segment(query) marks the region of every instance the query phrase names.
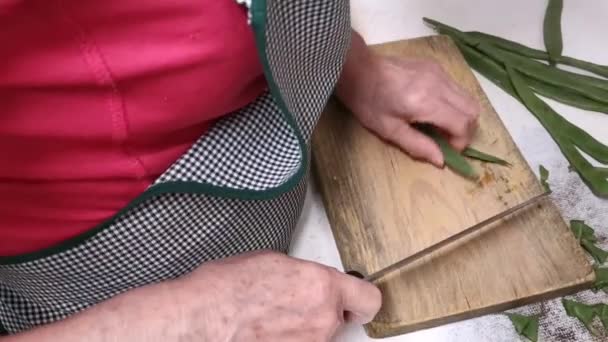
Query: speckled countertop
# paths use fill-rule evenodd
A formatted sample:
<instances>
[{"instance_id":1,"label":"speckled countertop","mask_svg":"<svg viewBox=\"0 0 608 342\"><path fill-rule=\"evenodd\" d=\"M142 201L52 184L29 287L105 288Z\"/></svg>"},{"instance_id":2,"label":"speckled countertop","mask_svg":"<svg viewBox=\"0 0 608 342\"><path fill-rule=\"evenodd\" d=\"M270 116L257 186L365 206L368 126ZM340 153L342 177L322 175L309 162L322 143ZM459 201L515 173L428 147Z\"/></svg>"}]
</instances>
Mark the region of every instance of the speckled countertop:
<instances>
[{"instance_id":1,"label":"speckled countertop","mask_svg":"<svg viewBox=\"0 0 608 342\"><path fill-rule=\"evenodd\" d=\"M370 44L429 35L434 33L420 20L424 15L466 30L477 30L509 38L534 47L543 48L542 23L546 1L510 0L351 0L354 26ZM608 200L602 200L592 195L575 173L568 172L568 164L548 134L523 106L482 77L477 75L481 85L532 169L537 170L540 163L549 169L552 197L566 220L581 219L593 226L602 242L608 236ZM608 65L608 19L608 0L565 1L563 21L564 54ZM308 198L291 253L293 256L315 261L342 269L335 244L319 194L313 184L309 191ZM460 342L470 341L501 342L520 340L506 317L497 315L491 315L383 340L387 342L441 341ZM558 299L521 308L522 311L543 312L539 341L595 341L579 323L565 316ZM564 106L549 100L550 104L569 120L608 144L608 115L588 112ZM337 342L358 342L371 341L359 326L348 326L338 337ZM586 291L576 296L587 303L608 302L608 296ZM603 243L602 247L608 249L608 243Z\"/></svg>"}]
</instances>

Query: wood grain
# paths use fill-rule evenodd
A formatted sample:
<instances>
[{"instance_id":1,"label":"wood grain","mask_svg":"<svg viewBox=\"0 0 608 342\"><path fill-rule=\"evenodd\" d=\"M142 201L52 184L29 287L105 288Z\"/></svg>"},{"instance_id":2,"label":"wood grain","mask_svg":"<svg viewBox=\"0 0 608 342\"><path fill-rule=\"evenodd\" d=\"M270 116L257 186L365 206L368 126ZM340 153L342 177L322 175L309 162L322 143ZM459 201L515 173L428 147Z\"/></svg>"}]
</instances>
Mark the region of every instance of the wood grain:
<instances>
[{"instance_id":1,"label":"wood grain","mask_svg":"<svg viewBox=\"0 0 608 342\"><path fill-rule=\"evenodd\" d=\"M433 58L464 88L478 99L483 108L479 130L471 146L510 161L511 167L472 162L482 176L478 183L468 180L447 169L439 169L425 163L415 161L395 147L381 140L360 125L344 107L334 100L329 103L313 136L313 158L316 177L345 269L370 274L453 234L542 192L542 186L522 156L458 50L448 37L434 36L373 46L377 52L388 55ZM420 262L379 281L384 297L382 310L366 328L371 337L385 337L489 313L576 290L594 281L594 273L583 252L556 208L548 199L536 206L531 207L493 225L454 247L440 251Z\"/></svg>"}]
</instances>

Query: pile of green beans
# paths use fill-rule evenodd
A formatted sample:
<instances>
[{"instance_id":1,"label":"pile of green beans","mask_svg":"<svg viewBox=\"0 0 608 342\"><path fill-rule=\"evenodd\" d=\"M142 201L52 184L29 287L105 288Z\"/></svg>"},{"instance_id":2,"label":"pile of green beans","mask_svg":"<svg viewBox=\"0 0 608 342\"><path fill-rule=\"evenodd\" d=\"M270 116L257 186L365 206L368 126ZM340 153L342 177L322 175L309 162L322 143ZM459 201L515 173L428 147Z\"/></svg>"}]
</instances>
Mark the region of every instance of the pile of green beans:
<instances>
[{"instance_id":1,"label":"pile of green beans","mask_svg":"<svg viewBox=\"0 0 608 342\"><path fill-rule=\"evenodd\" d=\"M571 106L587 110L608 113L608 73L608 67L562 55L561 30L561 1L550 1L545 18L544 26L545 44L548 52L531 48L513 41L480 32L464 32L453 27L428 18L423 19L439 33L451 37L470 66L475 70L522 103L539 121L552 137L572 167L595 195L608 199L608 147L580 128L574 125L554 110L536 94L541 95ZM557 68L558 63L593 73L599 77L583 75ZM585 153L604 166L595 166L584 157ZM550 62L546 64L541 61Z\"/></svg>"}]
</instances>

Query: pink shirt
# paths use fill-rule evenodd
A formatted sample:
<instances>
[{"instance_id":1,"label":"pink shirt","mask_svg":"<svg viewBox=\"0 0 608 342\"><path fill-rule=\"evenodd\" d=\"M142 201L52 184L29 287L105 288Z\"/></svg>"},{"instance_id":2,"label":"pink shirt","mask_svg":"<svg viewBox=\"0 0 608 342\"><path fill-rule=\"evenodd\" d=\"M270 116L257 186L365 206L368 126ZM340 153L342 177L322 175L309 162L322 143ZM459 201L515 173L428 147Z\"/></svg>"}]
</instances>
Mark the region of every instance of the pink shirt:
<instances>
[{"instance_id":1,"label":"pink shirt","mask_svg":"<svg viewBox=\"0 0 608 342\"><path fill-rule=\"evenodd\" d=\"M203 134L212 120L244 106L261 94L266 86L245 9L232 0L110 0L96 1L74 0L0 0L0 255L14 255L51 246L92 228L113 215L141 193Z\"/></svg>"}]
</instances>

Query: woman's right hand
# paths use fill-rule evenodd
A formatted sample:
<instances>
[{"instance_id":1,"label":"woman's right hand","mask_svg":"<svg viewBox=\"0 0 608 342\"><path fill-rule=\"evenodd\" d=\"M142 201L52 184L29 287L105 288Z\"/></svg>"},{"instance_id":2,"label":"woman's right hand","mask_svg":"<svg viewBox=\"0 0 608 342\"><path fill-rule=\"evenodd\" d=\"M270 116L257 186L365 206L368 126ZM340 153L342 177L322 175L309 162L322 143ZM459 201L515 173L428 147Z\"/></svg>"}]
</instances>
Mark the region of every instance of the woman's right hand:
<instances>
[{"instance_id":1,"label":"woman's right hand","mask_svg":"<svg viewBox=\"0 0 608 342\"><path fill-rule=\"evenodd\" d=\"M186 276L177 279L146 286L123 293L64 320L38 327L27 332L0 339L3 342L33 342L51 340L67 342L85 341L92 342L113 341L184 342L311 342L330 342L346 318L362 324L371 321L381 306L381 292L372 284L322 265L293 258L273 252L253 252L204 264Z\"/></svg>"},{"instance_id":2,"label":"woman's right hand","mask_svg":"<svg viewBox=\"0 0 608 342\"><path fill-rule=\"evenodd\" d=\"M373 319L381 306L381 293L376 287L367 282L322 265L293 258L274 252L254 252L205 264L189 275L175 283L180 310L180 319L184 322L185 336L190 336L183 341L278 342L290 342L331 341L347 316L347 320L363 324Z\"/></svg>"}]
</instances>

